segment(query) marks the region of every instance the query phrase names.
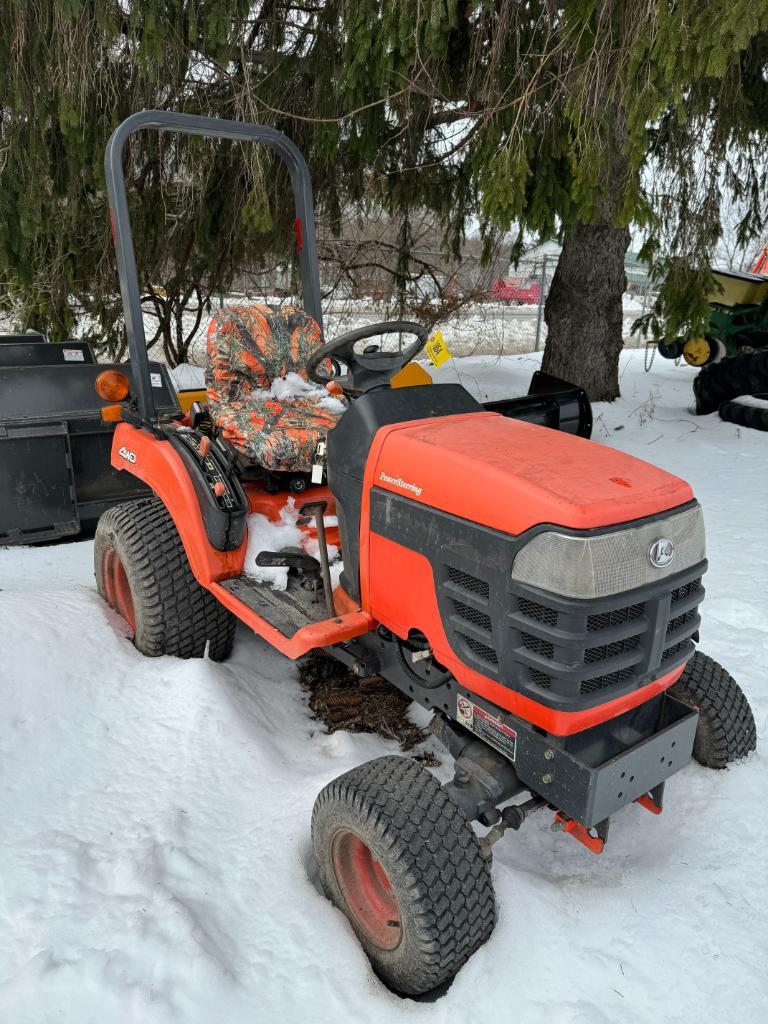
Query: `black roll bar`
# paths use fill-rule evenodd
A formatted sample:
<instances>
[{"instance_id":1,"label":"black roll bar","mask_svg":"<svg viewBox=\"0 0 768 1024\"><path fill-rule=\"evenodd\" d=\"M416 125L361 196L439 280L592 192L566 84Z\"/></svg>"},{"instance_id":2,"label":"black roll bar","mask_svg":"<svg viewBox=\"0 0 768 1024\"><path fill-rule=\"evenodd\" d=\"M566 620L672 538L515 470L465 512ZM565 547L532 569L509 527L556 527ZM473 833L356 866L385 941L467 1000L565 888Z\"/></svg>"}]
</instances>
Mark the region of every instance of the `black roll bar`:
<instances>
[{"instance_id":1,"label":"black roll bar","mask_svg":"<svg viewBox=\"0 0 768 1024\"><path fill-rule=\"evenodd\" d=\"M160 110L146 110L130 116L117 127L108 141L105 153L105 168L112 226L129 349L141 418L151 423L156 417L142 315L140 294L123 170L123 155L126 142L130 135L141 129L150 128L200 136L259 142L277 153L290 171L297 221L296 225L304 306L323 330L311 179L308 167L298 147L283 133L266 126Z\"/></svg>"}]
</instances>

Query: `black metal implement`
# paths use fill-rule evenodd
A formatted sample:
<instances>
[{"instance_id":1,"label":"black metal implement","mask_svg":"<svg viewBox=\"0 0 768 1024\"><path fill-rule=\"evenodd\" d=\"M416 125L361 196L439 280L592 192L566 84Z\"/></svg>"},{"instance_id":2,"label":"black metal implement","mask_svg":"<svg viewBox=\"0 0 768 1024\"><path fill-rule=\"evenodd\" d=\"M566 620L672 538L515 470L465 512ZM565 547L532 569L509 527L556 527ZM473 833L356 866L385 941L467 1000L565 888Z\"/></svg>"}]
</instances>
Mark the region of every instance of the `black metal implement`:
<instances>
[{"instance_id":1,"label":"black metal implement","mask_svg":"<svg viewBox=\"0 0 768 1024\"><path fill-rule=\"evenodd\" d=\"M0 368L26 366L30 367L87 364L96 364L96 359L90 344L71 340L63 343L40 343L46 340L41 337L37 339L33 337L19 336L25 340L8 342L5 338L0 348Z\"/></svg>"},{"instance_id":2,"label":"black metal implement","mask_svg":"<svg viewBox=\"0 0 768 1024\"><path fill-rule=\"evenodd\" d=\"M113 504L149 494L147 487L133 474L119 472L111 466L111 449L115 423L102 421L101 410L107 403L96 395L95 380L104 369L116 369L133 376L129 364L95 364L85 360L47 365L4 365L0 358L0 544L35 543L75 534L93 525L101 514ZM158 411L169 418L181 411L166 367L151 362L148 369ZM29 343L29 349L59 351L63 346Z\"/></svg>"},{"instance_id":3,"label":"black metal implement","mask_svg":"<svg viewBox=\"0 0 768 1024\"><path fill-rule=\"evenodd\" d=\"M147 423L153 422L156 416L142 316L140 294L123 168L123 156L126 143L132 134L147 128L184 134L261 143L274 151L287 166L291 178L297 219L297 236L304 308L317 322L322 332L322 315L311 179L306 162L297 146L283 133L265 126L159 110L146 110L130 116L115 129L108 142L105 155L105 169L113 233L130 356L135 370L136 393L140 417Z\"/></svg>"},{"instance_id":4,"label":"black metal implement","mask_svg":"<svg viewBox=\"0 0 768 1024\"><path fill-rule=\"evenodd\" d=\"M487 411L496 412L506 417L522 420L590 439L593 423L592 409L587 395L582 389L542 371L536 371L533 375L527 396L509 399L482 402Z\"/></svg>"}]
</instances>

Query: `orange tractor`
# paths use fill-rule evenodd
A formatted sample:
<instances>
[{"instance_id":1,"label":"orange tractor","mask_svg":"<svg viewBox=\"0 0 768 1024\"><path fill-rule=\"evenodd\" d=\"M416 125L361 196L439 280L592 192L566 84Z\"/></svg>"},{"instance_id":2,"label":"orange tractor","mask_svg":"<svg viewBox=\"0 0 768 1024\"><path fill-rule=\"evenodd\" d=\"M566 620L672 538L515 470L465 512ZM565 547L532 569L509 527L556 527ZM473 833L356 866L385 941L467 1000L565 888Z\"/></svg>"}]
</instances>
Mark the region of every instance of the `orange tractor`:
<instances>
[{"instance_id":1,"label":"orange tractor","mask_svg":"<svg viewBox=\"0 0 768 1024\"><path fill-rule=\"evenodd\" d=\"M589 441L587 400L578 390L540 374L530 396L485 408L458 384L409 383L407 368L427 342L427 332L416 323L381 323L328 341L323 338L311 184L306 164L292 141L270 128L150 110L131 117L114 132L106 154L107 181L135 388L113 370L99 384L106 415L118 417L111 463L147 484L154 496L114 507L102 517L96 533L95 568L100 593L129 622L137 648L147 655L228 657L238 619L291 660L321 649L362 677L379 673L434 714L432 729L454 758L454 779L442 785L422 764L404 757L382 756L333 780L319 793L312 817L312 842L324 890L350 921L378 973L393 989L410 995L429 991L450 978L491 934L496 914L490 868L492 844L536 813L552 815L552 826L599 854L618 811L662 812L664 783L691 760L718 768L754 749L755 724L743 693L724 669L696 650L706 564L703 513L687 483L646 463ZM219 311L209 330L208 401L179 419L157 415L147 356L122 166L124 144L132 132L147 128L261 142L288 165L293 187L304 309L236 308ZM297 503L304 544L257 554L258 566L288 568L284 590L244 571L250 513L278 522ZM334 587L328 545L340 547L344 570ZM395 350L370 339L395 333L415 339Z\"/></svg>"}]
</instances>

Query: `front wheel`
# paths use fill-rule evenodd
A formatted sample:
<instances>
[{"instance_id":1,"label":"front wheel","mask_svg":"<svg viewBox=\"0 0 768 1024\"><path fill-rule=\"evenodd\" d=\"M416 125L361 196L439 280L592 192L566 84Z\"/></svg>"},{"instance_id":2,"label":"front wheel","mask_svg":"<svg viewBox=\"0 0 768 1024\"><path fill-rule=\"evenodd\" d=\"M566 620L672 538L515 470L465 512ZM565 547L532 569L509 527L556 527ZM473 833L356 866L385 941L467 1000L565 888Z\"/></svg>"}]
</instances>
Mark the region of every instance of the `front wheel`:
<instances>
[{"instance_id":1,"label":"front wheel","mask_svg":"<svg viewBox=\"0 0 768 1024\"><path fill-rule=\"evenodd\" d=\"M207 647L211 660L222 661L232 652L236 618L198 583L191 571L183 544L169 513L159 498L151 497L113 506L99 520L95 534L94 565L98 593L127 623L132 632L135 646L146 656L172 655L183 658L202 657Z\"/></svg>"},{"instance_id":2,"label":"front wheel","mask_svg":"<svg viewBox=\"0 0 768 1024\"><path fill-rule=\"evenodd\" d=\"M731 762L745 757L756 748L756 729L753 714L744 693L734 679L720 664L698 650L691 658L679 680L670 689L670 694L684 703L699 708L699 720L694 742L693 756L702 765L712 768L724 768Z\"/></svg>"},{"instance_id":3,"label":"front wheel","mask_svg":"<svg viewBox=\"0 0 768 1024\"><path fill-rule=\"evenodd\" d=\"M496 916L490 869L468 820L431 773L413 761L392 755L368 762L330 782L317 797L312 818L312 842L322 884L330 900L347 916L376 971L393 990L410 996L425 993L450 979L491 934Z\"/></svg>"}]
</instances>

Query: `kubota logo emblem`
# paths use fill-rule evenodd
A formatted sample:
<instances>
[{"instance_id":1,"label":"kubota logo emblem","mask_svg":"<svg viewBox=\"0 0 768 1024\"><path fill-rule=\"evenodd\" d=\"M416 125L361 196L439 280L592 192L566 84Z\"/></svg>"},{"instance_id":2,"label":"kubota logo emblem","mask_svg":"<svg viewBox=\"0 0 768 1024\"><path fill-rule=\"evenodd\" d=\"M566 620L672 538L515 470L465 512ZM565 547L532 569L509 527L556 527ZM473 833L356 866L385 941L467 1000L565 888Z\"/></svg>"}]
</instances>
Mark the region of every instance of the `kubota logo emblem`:
<instances>
[{"instance_id":1,"label":"kubota logo emblem","mask_svg":"<svg viewBox=\"0 0 768 1024\"><path fill-rule=\"evenodd\" d=\"M125 446L122 446L118 453L120 457L133 464L135 464L137 460L136 454L127 449Z\"/></svg>"},{"instance_id":2,"label":"kubota logo emblem","mask_svg":"<svg viewBox=\"0 0 768 1024\"><path fill-rule=\"evenodd\" d=\"M675 554L675 547L672 540L665 538L660 538L653 543L649 549L649 557L651 562L655 567L662 568L668 566L674 558Z\"/></svg>"}]
</instances>

